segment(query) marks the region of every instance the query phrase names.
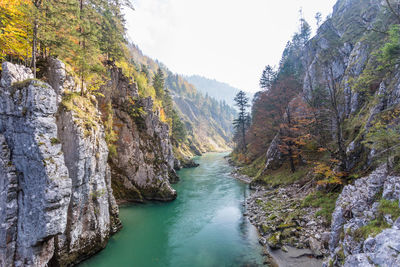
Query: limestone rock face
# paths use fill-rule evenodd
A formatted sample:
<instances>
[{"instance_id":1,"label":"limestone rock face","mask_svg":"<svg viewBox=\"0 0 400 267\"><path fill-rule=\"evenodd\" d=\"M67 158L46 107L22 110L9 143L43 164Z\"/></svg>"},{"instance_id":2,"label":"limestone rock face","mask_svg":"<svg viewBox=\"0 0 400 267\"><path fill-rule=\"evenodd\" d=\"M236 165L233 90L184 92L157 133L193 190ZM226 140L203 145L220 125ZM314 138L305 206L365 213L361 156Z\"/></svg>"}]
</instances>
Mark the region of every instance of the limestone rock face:
<instances>
[{"instance_id":1,"label":"limestone rock face","mask_svg":"<svg viewBox=\"0 0 400 267\"><path fill-rule=\"evenodd\" d=\"M112 73L112 79L109 83L103 90L104 98L99 98L100 106L106 106L111 103L112 111L108 110L109 114L111 113L113 118L113 127L118 136L115 143L116 149L116 153L110 158L110 162L114 192L117 199L123 201L136 201L153 200L168 201L176 198L176 191L172 188L170 184L178 181L178 177L175 170L175 158L173 154L171 142L169 136L169 129L168 125L160 121L158 111L154 110L152 98L139 98L136 85L123 75L121 69L114 69Z\"/></svg>"},{"instance_id":2,"label":"limestone rock face","mask_svg":"<svg viewBox=\"0 0 400 267\"><path fill-rule=\"evenodd\" d=\"M50 260L54 247L54 237L64 231L67 221L67 213L71 192L71 181L64 160L60 144L53 144L52 140L57 139L57 132L56 117L57 109L55 92L49 85L33 80L29 80L25 83L17 79L32 78L30 73L23 74L20 67L5 62L6 71L2 75L2 85L9 85L5 88L0 87L0 130L11 153L9 162L17 171L18 182L17 204L18 214L15 219L18 223L16 235L15 265L42 266ZM5 180L13 175L4 175ZM12 181L3 181L7 184Z\"/></svg>"},{"instance_id":3,"label":"limestone rock face","mask_svg":"<svg viewBox=\"0 0 400 267\"><path fill-rule=\"evenodd\" d=\"M2 203L0 210L0 266L9 266L13 265L16 246L18 221L18 217L18 182L17 171L11 161L11 153L7 144L4 136L0 134L0 203Z\"/></svg>"},{"instance_id":4,"label":"limestone rock face","mask_svg":"<svg viewBox=\"0 0 400 267\"><path fill-rule=\"evenodd\" d=\"M386 229L376 236L377 237L367 239L364 243L364 253L357 254L349 256L346 260L344 266L349 267L379 266L400 266L400 257L399 253L400 249L400 230L396 229Z\"/></svg>"},{"instance_id":5,"label":"limestone rock face","mask_svg":"<svg viewBox=\"0 0 400 267\"><path fill-rule=\"evenodd\" d=\"M65 266L70 262L77 262L97 252L105 246L111 233L118 229L118 225L112 225L118 222L118 210L112 194L111 185L111 174L107 163L108 155L108 149L105 141L103 129L100 120L99 114L90 114L96 118L89 131L85 126L85 121L75 115L74 112L61 107L58 117L59 138L63 148L65 163L68 169L72 183L72 193L68 211L68 221L65 234L57 236L56 241L56 260Z\"/></svg>"},{"instance_id":6,"label":"limestone rock face","mask_svg":"<svg viewBox=\"0 0 400 267\"><path fill-rule=\"evenodd\" d=\"M338 0L334 7L332 16L324 22L318 30L316 35L307 44L302 52L304 69L303 92L304 96L309 99L319 90L329 92L327 80L335 81L339 92L338 110L343 121L347 119L352 122L351 129L355 133L346 136L347 150L347 160L345 164L348 169L365 169L371 164L374 153L367 155L372 151L361 143L379 114L384 110L395 108L400 101L400 77L399 66L395 66L393 71L385 76L375 76L368 71L377 66L375 53L380 53L384 37L378 33L372 34L379 23L392 23L385 1L375 0L358 1L354 0ZM330 120L332 137L336 135L337 128L333 116ZM364 84L362 80L369 77L370 81ZM365 96L371 94L370 98Z\"/></svg>"},{"instance_id":7,"label":"limestone rock face","mask_svg":"<svg viewBox=\"0 0 400 267\"><path fill-rule=\"evenodd\" d=\"M398 251L400 247L400 234L397 222L393 222L390 217L385 215L385 220L392 228L385 229L375 237L370 237L366 239L356 234L359 229L377 218L380 195L383 191L382 198L392 201L398 201L400 197L399 192L400 180L400 176L388 176L385 166L381 166L367 177L356 180L354 185L345 186L336 203L336 207L332 216L331 235L329 245L331 256L334 261L338 260L338 255L341 254L345 256L345 266L397 266L400 261L400 257Z\"/></svg>"},{"instance_id":8,"label":"limestone rock face","mask_svg":"<svg viewBox=\"0 0 400 267\"><path fill-rule=\"evenodd\" d=\"M0 83L1 87L5 88L10 87L13 83L18 82L24 81L33 78L33 74L31 70L30 69L23 66L13 64L8 62L4 62L2 65L2 75Z\"/></svg>"},{"instance_id":9,"label":"limestone rock face","mask_svg":"<svg viewBox=\"0 0 400 267\"><path fill-rule=\"evenodd\" d=\"M118 209L112 195L109 168L107 164L108 150L104 140L104 131L101 125L94 125L89 131L85 124L76 119L73 111L62 109L59 104L59 92L48 84L32 79L30 69L4 62L0 90L0 242L0 266L44 266L51 264L66 266L77 262L103 248L111 233L118 228Z\"/></svg>"},{"instance_id":10,"label":"limestone rock face","mask_svg":"<svg viewBox=\"0 0 400 267\"><path fill-rule=\"evenodd\" d=\"M48 66L46 70L45 77L47 82L56 92L58 98L58 102L62 101L62 96L65 90L71 92L76 91L80 91L80 88L76 85L74 80L72 76L68 74L65 63L59 60L50 57L47 61Z\"/></svg>"}]
</instances>

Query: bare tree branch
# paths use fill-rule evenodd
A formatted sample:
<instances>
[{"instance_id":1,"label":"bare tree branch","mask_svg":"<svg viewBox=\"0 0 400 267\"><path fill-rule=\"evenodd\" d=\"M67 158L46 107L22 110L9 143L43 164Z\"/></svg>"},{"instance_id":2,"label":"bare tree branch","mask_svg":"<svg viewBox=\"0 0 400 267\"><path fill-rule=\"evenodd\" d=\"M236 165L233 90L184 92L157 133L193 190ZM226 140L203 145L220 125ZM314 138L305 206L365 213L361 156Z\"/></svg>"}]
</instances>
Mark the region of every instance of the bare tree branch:
<instances>
[{"instance_id":1,"label":"bare tree branch","mask_svg":"<svg viewBox=\"0 0 400 267\"><path fill-rule=\"evenodd\" d=\"M400 17L399 13L396 12L390 3L390 2L389 0L385 0L390 10L396 17L400 24Z\"/></svg>"}]
</instances>

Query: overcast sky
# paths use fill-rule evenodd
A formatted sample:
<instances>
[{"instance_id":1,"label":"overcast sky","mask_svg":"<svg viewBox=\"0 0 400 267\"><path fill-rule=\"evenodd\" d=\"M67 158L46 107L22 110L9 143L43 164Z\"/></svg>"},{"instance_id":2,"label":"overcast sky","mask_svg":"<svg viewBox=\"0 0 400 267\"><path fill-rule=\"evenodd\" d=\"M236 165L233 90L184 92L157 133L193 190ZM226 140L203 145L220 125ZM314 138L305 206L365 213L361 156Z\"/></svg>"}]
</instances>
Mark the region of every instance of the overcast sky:
<instances>
[{"instance_id":1,"label":"overcast sky","mask_svg":"<svg viewBox=\"0 0 400 267\"><path fill-rule=\"evenodd\" d=\"M267 64L277 65L286 43L298 29L300 16L298 11L302 8L304 17L315 30L315 12L321 12L323 19L332 12L332 7L337 0L194 0L132 0L136 11L129 11L126 17L129 37L147 55L162 62L174 72L182 74L197 74L224 82L241 89L254 92L259 90L258 82L263 69Z\"/></svg>"}]
</instances>

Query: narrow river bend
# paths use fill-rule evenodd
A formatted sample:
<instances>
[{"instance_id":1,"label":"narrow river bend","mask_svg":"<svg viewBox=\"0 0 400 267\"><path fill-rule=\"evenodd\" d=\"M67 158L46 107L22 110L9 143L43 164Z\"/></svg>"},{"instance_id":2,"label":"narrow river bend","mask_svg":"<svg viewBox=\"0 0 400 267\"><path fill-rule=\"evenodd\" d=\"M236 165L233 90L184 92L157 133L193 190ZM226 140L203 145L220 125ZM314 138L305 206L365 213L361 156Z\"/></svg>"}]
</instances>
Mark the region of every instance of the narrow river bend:
<instances>
[{"instance_id":1,"label":"narrow river bend","mask_svg":"<svg viewBox=\"0 0 400 267\"><path fill-rule=\"evenodd\" d=\"M242 204L249 193L248 186L232 178L229 174L232 169L224 158L225 153L210 153L196 159L200 164L199 168L181 170L179 174L181 181L173 187L178 191L178 198L170 203L155 203L120 207L120 216L124 226L122 230L111 238L106 248L95 256L79 265L81 267L129 267L133 266L142 267L170 266L177 267L198 267L249 266L263 266L262 248L259 244L256 230L243 215L244 210Z\"/></svg>"}]
</instances>

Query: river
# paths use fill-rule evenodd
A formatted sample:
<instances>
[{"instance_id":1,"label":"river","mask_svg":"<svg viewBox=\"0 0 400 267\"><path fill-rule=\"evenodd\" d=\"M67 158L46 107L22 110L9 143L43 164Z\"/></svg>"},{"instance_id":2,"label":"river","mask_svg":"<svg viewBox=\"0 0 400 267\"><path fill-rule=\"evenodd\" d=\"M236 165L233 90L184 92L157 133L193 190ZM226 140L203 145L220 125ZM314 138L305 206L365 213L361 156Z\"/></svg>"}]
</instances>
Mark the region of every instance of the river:
<instances>
[{"instance_id":1,"label":"river","mask_svg":"<svg viewBox=\"0 0 400 267\"><path fill-rule=\"evenodd\" d=\"M178 191L178 199L169 203L154 203L124 206L120 208L120 217L124 226L122 230L113 236L105 249L93 257L79 265L79 267L168 267L194 267L255 266L263 266L262 248L259 244L256 230L243 215L244 209L242 205L246 197L250 193L247 185L234 179L229 175L232 169L224 158L228 154L220 153L209 153L195 159L201 166L191 169L182 169L179 174L181 181L173 187Z\"/></svg>"}]
</instances>

